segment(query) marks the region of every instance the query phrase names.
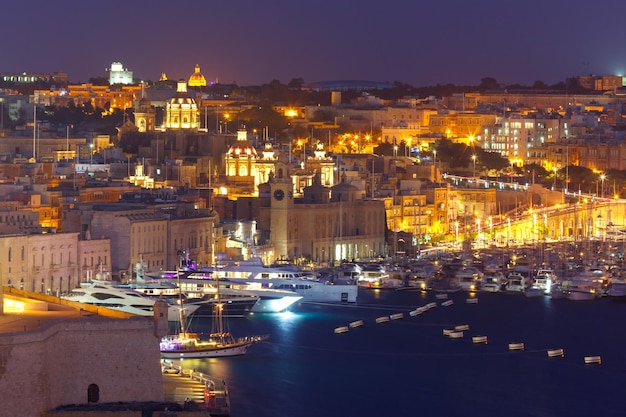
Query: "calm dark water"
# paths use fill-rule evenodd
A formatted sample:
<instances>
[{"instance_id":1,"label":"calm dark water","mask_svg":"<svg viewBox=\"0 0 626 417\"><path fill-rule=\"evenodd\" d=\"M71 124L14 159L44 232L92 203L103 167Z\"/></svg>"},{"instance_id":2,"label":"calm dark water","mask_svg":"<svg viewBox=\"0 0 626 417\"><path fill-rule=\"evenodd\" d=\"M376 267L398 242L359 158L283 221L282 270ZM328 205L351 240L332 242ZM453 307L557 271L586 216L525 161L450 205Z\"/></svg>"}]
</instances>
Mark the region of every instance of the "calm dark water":
<instances>
[{"instance_id":1,"label":"calm dark water","mask_svg":"<svg viewBox=\"0 0 626 417\"><path fill-rule=\"evenodd\" d=\"M196 360L185 359L184 365L225 380L229 383L232 416L239 417L294 416L468 416L626 416L626 366L626 305L606 299L584 302L507 294L476 293L478 304L467 304L468 293L450 294L454 304L446 308L430 293L361 290L358 304L344 306L300 304L290 313L252 316L240 319L230 319L230 328L235 336L270 333L270 340L253 346L244 357ZM443 336L442 330L461 324L470 325L464 338L455 340ZM334 329L355 320L364 320L364 326L342 334L334 334ZM438 307L416 317L409 317L410 310L436 300ZM375 325L375 317L405 312L405 319ZM547 349L564 348L565 358L548 358ZM584 356L602 356L602 365L584 365ZM509 342L525 342L525 352L508 351ZM488 345L475 345L470 338L476 335L488 336ZM200 331L209 323L195 322L194 330Z\"/></svg>"}]
</instances>

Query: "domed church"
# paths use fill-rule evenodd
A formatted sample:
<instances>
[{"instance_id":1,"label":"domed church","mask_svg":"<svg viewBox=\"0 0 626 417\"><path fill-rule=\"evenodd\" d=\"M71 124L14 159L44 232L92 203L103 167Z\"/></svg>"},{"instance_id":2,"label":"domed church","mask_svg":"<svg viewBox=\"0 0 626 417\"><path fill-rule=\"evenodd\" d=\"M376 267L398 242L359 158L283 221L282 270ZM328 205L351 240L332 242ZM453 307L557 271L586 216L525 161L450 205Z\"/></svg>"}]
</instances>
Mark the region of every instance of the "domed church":
<instances>
[{"instance_id":1,"label":"domed church","mask_svg":"<svg viewBox=\"0 0 626 417\"><path fill-rule=\"evenodd\" d=\"M196 64L194 73L189 77L188 84L189 87L206 87L207 83L205 78L201 72L200 73L200 68L198 64Z\"/></svg>"},{"instance_id":2,"label":"domed church","mask_svg":"<svg viewBox=\"0 0 626 417\"><path fill-rule=\"evenodd\" d=\"M197 130L199 126L198 119L198 111L196 101L187 91L187 84L185 80L180 80L177 86L177 90L174 96L168 101L166 108L166 115L165 126L167 130Z\"/></svg>"}]
</instances>

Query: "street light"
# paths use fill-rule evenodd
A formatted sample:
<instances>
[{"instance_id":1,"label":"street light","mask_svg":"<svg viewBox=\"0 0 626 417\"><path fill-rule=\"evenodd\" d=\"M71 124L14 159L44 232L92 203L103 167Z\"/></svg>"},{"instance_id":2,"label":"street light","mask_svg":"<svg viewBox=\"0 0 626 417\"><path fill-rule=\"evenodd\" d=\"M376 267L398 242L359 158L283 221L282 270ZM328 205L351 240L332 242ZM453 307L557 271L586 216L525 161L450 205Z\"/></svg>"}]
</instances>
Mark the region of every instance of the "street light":
<instances>
[{"instance_id":1,"label":"street light","mask_svg":"<svg viewBox=\"0 0 626 417\"><path fill-rule=\"evenodd\" d=\"M606 177L604 173L603 172L600 176L602 189L601 190L601 197L604 198L604 181Z\"/></svg>"},{"instance_id":2,"label":"street light","mask_svg":"<svg viewBox=\"0 0 626 417\"><path fill-rule=\"evenodd\" d=\"M473 165L473 176L475 179L476 175L476 155L474 154L472 155Z\"/></svg>"},{"instance_id":3,"label":"street light","mask_svg":"<svg viewBox=\"0 0 626 417\"><path fill-rule=\"evenodd\" d=\"M91 143L89 144L90 152L90 169L93 162L93 147L94 147L93 143Z\"/></svg>"}]
</instances>

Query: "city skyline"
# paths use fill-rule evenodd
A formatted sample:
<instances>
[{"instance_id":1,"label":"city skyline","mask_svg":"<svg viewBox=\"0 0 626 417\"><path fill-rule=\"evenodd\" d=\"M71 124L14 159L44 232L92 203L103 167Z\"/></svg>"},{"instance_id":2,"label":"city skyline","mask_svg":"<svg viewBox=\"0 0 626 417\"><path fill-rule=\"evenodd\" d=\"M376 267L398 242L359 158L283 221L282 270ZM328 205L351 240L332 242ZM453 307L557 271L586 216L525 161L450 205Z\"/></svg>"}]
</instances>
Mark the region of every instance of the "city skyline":
<instances>
[{"instance_id":1,"label":"city skyline","mask_svg":"<svg viewBox=\"0 0 626 417\"><path fill-rule=\"evenodd\" d=\"M189 78L198 63L208 81L246 85L263 84L275 79L287 84L292 78L302 78L307 82L348 79L388 82L398 81L417 86L441 84L478 85L483 77L492 77L501 83L531 85L538 79L552 85L578 74L621 75L626 68L626 58L620 55L620 40L626 31L619 21L624 4L615 0L605 0L593 7L604 12L599 18L588 11L591 6L581 0L544 2L530 1L521 6L490 0L474 3L457 0L424 4L403 1L379 2L364 0L357 5L322 0L314 3L295 3L282 0L262 4L251 0L188 2L177 9L163 0L124 2L115 0L104 5L73 0L46 1L32 0L28 9L36 11L24 19L26 13L17 1L5 5L4 37L0 40L1 72L67 72L70 83L86 82L89 78L103 76L110 63L118 60L139 79L157 81L163 72L171 79Z\"/></svg>"}]
</instances>

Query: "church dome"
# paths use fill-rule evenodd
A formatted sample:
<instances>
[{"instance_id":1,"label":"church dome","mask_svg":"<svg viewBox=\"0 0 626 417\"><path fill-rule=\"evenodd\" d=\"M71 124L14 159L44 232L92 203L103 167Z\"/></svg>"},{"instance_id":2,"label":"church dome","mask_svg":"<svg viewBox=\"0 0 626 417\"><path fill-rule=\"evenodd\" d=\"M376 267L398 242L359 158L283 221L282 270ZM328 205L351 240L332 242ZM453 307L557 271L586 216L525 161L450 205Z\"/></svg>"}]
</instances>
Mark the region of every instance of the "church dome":
<instances>
[{"instance_id":1,"label":"church dome","mask_svg":"<svg viewBox=\"0 0 626 417\"><path fill-rule=\"evenodd\" d=\"M173 97L170 100L170 105L195 105L195 99L188 93L187 89L187 85L184 80L180 80L177 86L177 90Z\"/></svg>"},{"instance_id":2,"label":"church dome","mask_svg":"<svg viewBox=\"0 0 626 417\"><path fill-rule=\"evenodd\" d=\"M247 133L244 128L237 131L237 139L227 152L227 158L235 158L248 156L257 159L258 155L256 150L252 144L247 140Z\"/></svg>"},{"instance_id":3,"label":"church dome","mask_svg":"<svg viewBox=\"0 0 626 417\"><path fill-rule=\"evenodd\" d=\"M245 141L237 141L230 147L227 153L228 157L251 156L257 158L258 156L256 149L249 142Z\"/></svg>"},{"instance_id":4,"label":"church dome","mask_svg":"<svg viewBox=\"0 0 626 417\"><path fill-rule=\"evenodd\" d=\"M188 86L191 87L204 87L207 85L205 77L204 77L200 71L200 66L196 64L194 73L189 77Z\"/></svg>"}]
</instances>

